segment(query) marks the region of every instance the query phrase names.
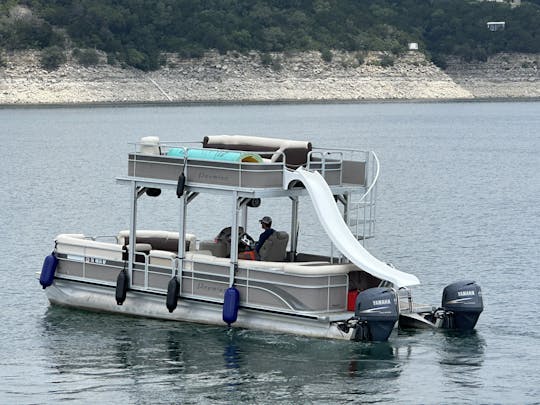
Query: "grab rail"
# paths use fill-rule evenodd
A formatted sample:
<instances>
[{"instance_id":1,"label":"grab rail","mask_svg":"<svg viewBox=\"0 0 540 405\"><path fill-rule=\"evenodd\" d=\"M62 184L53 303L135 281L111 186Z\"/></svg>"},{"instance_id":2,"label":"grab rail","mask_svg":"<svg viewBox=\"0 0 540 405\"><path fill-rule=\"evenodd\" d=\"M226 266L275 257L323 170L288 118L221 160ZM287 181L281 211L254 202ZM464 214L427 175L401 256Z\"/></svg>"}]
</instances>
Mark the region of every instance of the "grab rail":
<instances>
[{"instance_id":1,"label":"grab rail","mask_svg":"<svg viewBox=\"0 0 540 405\"><path fill-rule=\"evenodd\" d=\"M380 163L378 158L375 152L371 151L370 151L368 156L372 156L374 164L373 162L375 172L368 188L361 198L359 200L360 202L373 191L378 181L380 170ZM371 158L367 160L371 161Z\"/></svg>"},{"instance_id":2,"label":"grab rail","mask_svg":"<svg viewBox=\"0 0 540 405\"><path fill-rule=\"evenodd\" d=\"M330 150L321 151L317 150L313 150L308 153L306 168L308 170L312 170L312 166L317 165L321 165L321 176L326 177L327 165L331 163L335 164L339 167L332 169L328 169L328 171L339 171L339 183L341 184L342 180L343 170L343 152L336 150ZM313 160L313 156L320 156L320 161ZM335 160L329 161L333 155L339 155Z\"/></svg>"}]
</instances>

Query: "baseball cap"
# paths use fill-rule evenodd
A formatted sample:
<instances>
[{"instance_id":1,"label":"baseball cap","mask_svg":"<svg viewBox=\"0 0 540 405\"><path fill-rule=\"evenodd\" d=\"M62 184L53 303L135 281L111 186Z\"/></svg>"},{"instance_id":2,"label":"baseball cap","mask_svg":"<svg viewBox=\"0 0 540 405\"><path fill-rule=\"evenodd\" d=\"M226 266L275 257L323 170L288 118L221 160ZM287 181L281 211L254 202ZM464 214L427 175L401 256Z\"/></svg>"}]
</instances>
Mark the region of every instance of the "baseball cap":
<instances>
[{"instance_id":1,"label":"baseball cap","mask_svg":"<svg viewBox=\"0 0 540 405\"><path fill-rule=\"evenodd\" d=\"M268 216L264 216L259 222L264 224L268 224L267 225L272 223L272 218Z\"/></svg>"}]
</instances>

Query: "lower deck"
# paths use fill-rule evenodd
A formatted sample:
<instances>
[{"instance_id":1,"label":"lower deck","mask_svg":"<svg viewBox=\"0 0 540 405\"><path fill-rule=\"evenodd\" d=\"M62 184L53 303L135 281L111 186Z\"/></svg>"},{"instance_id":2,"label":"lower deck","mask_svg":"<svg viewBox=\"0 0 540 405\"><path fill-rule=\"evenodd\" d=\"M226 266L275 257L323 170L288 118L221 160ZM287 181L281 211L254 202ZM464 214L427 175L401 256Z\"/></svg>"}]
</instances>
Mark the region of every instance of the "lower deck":
<instances>
[{"instance_id":1,"label":"lower deck","mask_svg":"<svg viewBox=\"0 0 540 405\"><path fill-rule=\"evenodd\" d=\"M234 285L240 293L240 306L244 308L313 317L347 314L339 317L350 316L349 291L371 288L381 282L350 263L334 264L320 257L298 256L306 261L284 262L258 261L239 259L234 271ZM175 251L156 249L149 243L139 243L146 240L137 233L136 253L130 277L130 291L145 292L162 297L163 311L167 312L164 299L170 279L176 276L180 283L180 300L187 299L222 304L225 291L230 286L231 260L227 257L215 256L211 250L198 250L198 246L206 244L195 243L193 235L185 239L189 241L184 258L179 258ZM86 238L82 235L58 235L55 253L59 260L55 278L115 288L119 273L129 267L125 252L126 232L117 236L117 243L100 242ZM159 247L159 235L165 236L169 247L174 247L177 240L174 233L159 231L141 231L153 234L153 244ZM111 294L111 303L114 298Z\"/></svg>"}]
</instances>

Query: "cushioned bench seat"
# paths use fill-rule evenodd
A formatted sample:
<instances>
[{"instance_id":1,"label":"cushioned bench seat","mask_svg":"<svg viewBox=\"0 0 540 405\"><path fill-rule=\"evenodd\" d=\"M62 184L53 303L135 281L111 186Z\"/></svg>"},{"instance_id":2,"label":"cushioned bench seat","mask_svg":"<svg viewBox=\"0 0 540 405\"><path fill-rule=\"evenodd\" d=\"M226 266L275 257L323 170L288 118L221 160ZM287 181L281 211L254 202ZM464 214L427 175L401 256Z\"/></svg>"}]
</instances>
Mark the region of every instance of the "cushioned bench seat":
<instances>
[{"instance_id":1,"label":"cushioned bench seat","mask_svg":"<svg viewBox=\"0 0 540 405\"><path fill-rule=\"evenodd\" d=\"M153 250L160 250L172 252L178 252L178 247L179 233L159 230L137 230L137 234L136 243L146 243L151 245ZM196 248L196 237L192 234L186 233L185 240L186 251L195 250ZM117 238L119 245L129 245L129 230L124 230L119 232Z\"/></svg>"}]
</instances>

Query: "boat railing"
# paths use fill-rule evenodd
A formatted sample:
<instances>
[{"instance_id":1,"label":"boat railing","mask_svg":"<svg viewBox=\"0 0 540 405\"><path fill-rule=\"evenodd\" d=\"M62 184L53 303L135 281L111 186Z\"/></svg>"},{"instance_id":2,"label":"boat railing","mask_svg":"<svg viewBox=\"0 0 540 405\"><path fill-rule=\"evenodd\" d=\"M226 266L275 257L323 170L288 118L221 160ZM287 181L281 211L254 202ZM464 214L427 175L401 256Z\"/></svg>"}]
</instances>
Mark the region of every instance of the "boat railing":
<instances>
[{"instance_id":1,"label":"boat railing","mask_svg":"<svg viewBox=\"0 0 540 405\"><path fill-rule=\"evenodd\" d=\"M160 141L156 149L152 149L150 154L166 156L173 150L178 149L182 149L189 160L204 160L215 161L215 159L207 158L196 158L190 157L188 151L191 150L196 150L208 152L211 151L218 153L236 152L255 155L254 157L260 156L265 163L279 163L284 166L287 166L286 155L282 150L269 151L267 150L250 150L224 149L208 147L203 147L202 142L198 141ZM144 153L143 142L129 143L134 146L134 153Z\"/></svg>"},{"instance_id":2,"label":"boat railing","mask_svg":"<svg viewBox=\"0 0 540 405\"><path fill-rule=\"evenodd\" d=\"M118 259L122 260L123 247L118 244L98 241L92 239L81 234L63 234L58 236L55 242L56 246L55 248L57 252L73 256L80 256L83 258L95 258L110 259L114 260Z\"/></svg>"},{"instance_id":3,"label":"boat railing","mask_svg":"<svg viewBox=\"0 0 540 405\"><path fill-rule=\"evenodd\" d=\"M186 184L210 188L241 188L260 189L283 188L284 174L286 170L293 170L300 166L320 172L330 186L346 185L363 190L366 188L367 164L371 153L357 149L335 148L314 148L306 152L305 159L292 164L285 150L249 150L219 149L202 146L200 142L160 142L150 145L141 142L133 143L135 152L129 153L128 176L162 184L162 180L177 181L181 171L186 175ZM234 155L238 160L231 160Z\"/></svg>"},{"instance_id":4,"label":"boat railing","mask_svg":"<svg viewBox=\"0 0 540 405\"><path fill-rule=\"evenodd\" d=\"M284 274L279 268L279 263L274 267L267 261L265 269L244 263L239 266L234 285L241 291L241 306L290 313L298 313L342 312L346 306L346 293L348 286L348 274ZM223 303L223 292L229 287L229 260L218 262L210 255L206 263L200 259L171 257L167 260L156 263L153 259L153 255L151 251L149 255L144 255L144 263L137 263L134 269L132 289L166 293L169 279L176 276L180 284L180 297ZM326 297L323 306L320 300L321 295ZM140 272L144 272L144 282L142 282Z\"/></svg>"},{"instance_id":5,"label":"boat railing","mask_svg":"<svg viewBox=\"0 0 540 405\"><path fill-rule=\"evenodd\" d=\"M342 171L343 159L343 152L338 150L322 150L314 149L308 153L308 157L306 166L307 170L316 170L320 171L321 175L325 177L332 172L337 173L339 185L343 180L342 176L343 170Z\"/></svg>"},{"instance_id":6,"label":"boat railing","mask_svg":"<svg viewBox=\"0 0 540 405\"><path fill-rule=\"evenodd\" d=\"M89 236L85 238L95 241L105 241L103 242L113 241L117 243L118 243L118 239L117 235L97 235L93 236Z\"/></svg>"},{"instance_id":7,"label":"boat railing","mask_svg":"<svg viewBox=\"0 0 540 405\"><path fill-rule=\"evenodd\" d=\"M119 244L94 241L81 235L58 235L56 249L59 259L70 263L60 267L58 276L63 278L114 285L120 271L129 270L131 290L155 292L165 294L171 277L177 276L181 284L180 300L183 297L222 303L224 292L229 284L230 259L195 253L180 259L174 252L148 249L149 244L141 243L136 245L133 265L128 269L124 246ZM322 271L315 273L304 272L301 266L285 262L253 262L241 260L234 278L234 284L241 291L242 302L244 306L288 313L311 313L342 312L346 307L346 300L348 285L347 268L337 271Z\"/></svg>"},{"instance_id":8,"label":"boat railing","mask_svg":"<svg viewBox=\"0 0 540 405\"><path fill-rule=\"evenodd\" d=\"M366 241L374 237L375 231L376 190L380 171L380 165L378 157L374 152L342 148L344 149L332 149L316 150L309 153L313 157L308 164L308 169L312 167L311 161L317 162L316 169L322 172L323 176L328 174L328 166L333 170L339 170L339 183L363 184L364 187L353 188L344 196L339 199L344 203L343 216L354 236L365 246ZM355 162L364 162L363 166L355 165ZM330 165L338 162L338 167ZM332 247L332 257L334 252Z\"/></svg>"},{"instance_id":9,"label":"boat railing","mask_svg":"<svg viewBox=\"0 0 540 405\"><path fill-rule=\"evenodd\" d=\"M209 188L232 189L243 188L281 188L283 183L283 173L288 163L285 154L281 151L270 152L266 151L230 151L221 149L194 147L187 145L161 143L153 149L141 151L136 144L136 152L129 154L128 175L134 177L158 183L164 181L177 181L179 175L182 171L186 177L186 184ZM225 160L232 155L241 156L236 160Z\"/></svg>"},{"instance_id":10,"label":"boat railing","mask_svg":"<svg viewBox=\"0 0 540 405\"><path fill-rule=\"evenodd\" d=\"M397 297L398 309L400 313L403 312L407 312L412 313L413 309L412 293L410 289L406 287L402 287L397 290Z\"/></svg>"},{"instance_id":11,"label":"boat railing","mask_svg":"<svg viewBox=\"0 0 540 405\"><path fill-rule=\"evenodd\" d=\"M347 211L345 214L346 220L352 233L365 245L366 240L373 238L375 233L376 203L376 192L380 170L380 165L378 157L374 152L371 151L366 154L366 162L365 179L366 189L361 195L357 196L351 194L351 200L347 207Z\"/></svg>"}]
</instances>

